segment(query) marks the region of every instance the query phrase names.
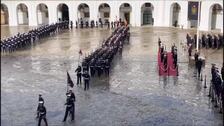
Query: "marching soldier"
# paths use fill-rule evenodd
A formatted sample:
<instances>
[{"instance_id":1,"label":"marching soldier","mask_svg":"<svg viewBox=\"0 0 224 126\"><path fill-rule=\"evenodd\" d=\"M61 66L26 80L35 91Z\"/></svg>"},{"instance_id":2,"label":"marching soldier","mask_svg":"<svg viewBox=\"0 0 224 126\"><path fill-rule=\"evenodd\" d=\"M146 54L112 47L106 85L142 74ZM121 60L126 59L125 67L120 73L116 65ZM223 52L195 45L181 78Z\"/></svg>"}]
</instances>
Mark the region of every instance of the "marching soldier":
<instances>
[{"instance_id":1,"label":"marching soldier","mask_svg":"<svg viewBox=\"0 0 224 126\"><path fill-rule=\"evenodd\" d=\"M35 118L39 118L40 113L39 112L38 110L41 104L44 104L44 99L43 99L41 94L39 94L39 98L38 101L39 103L37 109L37 117Z\"/></svg>"},{"instance_id":2,"label":"marching soldier","mask_svg":"<svg viewBox=\"0 0 224 126\"><path fill-rule=\"evenodd\" d=\"M89 83L90 77L87 71L85 71L83 75L84 81L84 90L88 90L89 88Z\"/></svg>"},{"instance_id":3,"label":"marching soldier","mask_svg":"<svg viewBox=\"0 0 224 126\"><path fill-rule=\"evenodd\" d=\"M44 102L42 101L39 102L38 110L37 110L39 114L39 117L38 126L41 126L41 122L43 118L44 121L46 126L48 126L48 124L46 118L46 112L47 114L46 109L44 105Z\"/></svg>"},{"instance_id":4,"label":"marching soldier","mask_svg":"<svg viewBox=\"0 0 224 126\"><path fill-rule=\"evenodd\" d=\"M65 122L69 113L70 113L72 117L71 116L71 121L75 120L74 119L74 100L71 96L71 93L69 93L68 92L67 97L65 105L66 105L66 110L65 115L63 121L64 122Z\"/></svg>"},{"instance_id":5,"label":"marching soldier","mask_svg":"<svg viewBox=\"0 0 224 126\"><path fill-rule=\"evenodd\" d=\"M81 66L77 66L79 67L74 71L77 73L77 85L79 85L80 84L81 86L81 80L82 76L81 71L82 71Z\"/></svg>"}]
</instances>

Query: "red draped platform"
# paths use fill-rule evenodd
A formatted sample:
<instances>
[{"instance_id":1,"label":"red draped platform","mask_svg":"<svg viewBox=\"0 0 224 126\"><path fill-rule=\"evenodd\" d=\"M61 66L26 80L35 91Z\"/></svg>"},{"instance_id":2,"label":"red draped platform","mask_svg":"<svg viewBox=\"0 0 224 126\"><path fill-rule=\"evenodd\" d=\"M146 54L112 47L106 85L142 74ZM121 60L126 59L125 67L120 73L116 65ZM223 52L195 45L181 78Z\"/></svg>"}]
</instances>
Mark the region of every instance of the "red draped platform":
<instances>
[{"instance_id":1,"label":"red draped platform","mask_svg":"<svg viewBox=\"0 0 224 126\"><path fill-rule=\"evenodd\" d=\"M167 53L167 68L165 68L163 63L161 62L160 49L158 52L158 62L159 76L178 76L178 67L175 68L173 62L174 58L173 60L172 53L170 52Z\"/></svg>"}]
</instances>

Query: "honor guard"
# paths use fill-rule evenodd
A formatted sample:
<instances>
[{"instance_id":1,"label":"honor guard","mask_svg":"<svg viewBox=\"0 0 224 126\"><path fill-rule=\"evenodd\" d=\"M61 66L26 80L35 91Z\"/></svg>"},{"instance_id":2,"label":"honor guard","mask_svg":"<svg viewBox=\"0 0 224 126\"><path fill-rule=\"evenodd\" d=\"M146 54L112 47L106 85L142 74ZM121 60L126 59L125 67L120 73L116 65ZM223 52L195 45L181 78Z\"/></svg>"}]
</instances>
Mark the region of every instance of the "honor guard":
<instances>
[{"instance_id":1,"label":"honor guard","mask_svg":"<svg viewBox=\"0 0 224 126\"><path fill-rule=\"evenodd\" d=\"M81 66L77 66L79 67L74 71L77 73L77 85L81 84L81 82L82 78L81 80L82 76L81 71L82 71Z\"/></svg>"},{"instance_id":2,"label":"honor guard","mask_svg":"<svg viewBox=\"0 0 224 126\"><path fill-rule=\"evenodd\" d=\"M196 67L198 71L198 76L199 78L201 74L201 70L203 63L201 58L198 58L197 62L196 60Z\"/></svg>"},{"instance_id":3,"label":"honor guard","mask_svg":"<svg viewBox=\"0 0 224 126\"><path fill-rule=\"evenodd\" d=\"M70 28L73 29L73 21L70 21Z\"/></svg>"},{"instance_id":4,"label":"honor guard","mask_svg":"<svg viewBox=\"0 0 224 126\"><path fill-rule=\"evenodd\" d=\"M88 90L89 88L90 75L89 75L87 71L84 71L83 77L84 79L84 90Z\"/></svg>"},{"instance_id":5,"label":"honor guard","mask_svg":"<svg viewBox=\"0 0 224 126\"><path fill-rule=\"evenodd\" d=\"M38 110L41 104L44 104L44 100L41 94L39 94L38 102L39 102L37 109L37 117L35 118L39 118L39 114L40 115Z\"/></svg>"},{"instance_id":6,"label":"honor guard","mask_svg":"<svg viewBox=\"0 0 224 126\"><path fill-rule=\"evenodd\" d=\"M38 126L41 126L41 122L43 118L44 121L46 126L48 126L47 120L46 117L46 112L47 114L46 109L44 105L44 102L42 101L39 102L38 110L37 110L39 114L39 117Z\"/></svg>"},{"instance_id":7,"label":"honor guard","mask_svg":"<svg viewBox=\"0 0 224 126\"><path fill-rule=\"evenodd\" d=\"M65 115L63 121L64 123L66 120L69 113L71 116L71 121L75 120L74 119L74 102L72 96L71 98L71 93L68 93L67 95L66 104L65 102L66 108Z\"/></svg>"}]
</instances>

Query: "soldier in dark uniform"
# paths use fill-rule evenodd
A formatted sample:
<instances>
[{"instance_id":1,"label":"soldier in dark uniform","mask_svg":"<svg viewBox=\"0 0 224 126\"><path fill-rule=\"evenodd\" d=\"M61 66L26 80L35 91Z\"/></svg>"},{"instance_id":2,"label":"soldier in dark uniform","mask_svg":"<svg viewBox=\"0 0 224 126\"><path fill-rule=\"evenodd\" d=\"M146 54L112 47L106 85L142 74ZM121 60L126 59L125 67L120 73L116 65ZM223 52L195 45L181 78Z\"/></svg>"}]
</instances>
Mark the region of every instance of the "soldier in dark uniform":
<instances>
[{"instance_id":1,"label":"soldier in dark uniform","mask_svg":"<svg viewBox=\"0 0 224 126\"><path fill-rule=\"evenodd\" d=\"M199 58L196 62L196 67L198 71L198 76L199 78L201 74L201 70L203 63L201 58Z\"/></svg>"},{"instance_id":2,"label":"soldier in dark uniform","mask_svg":"<svg viewBox=\"0 0 224 126\"><path fill-rule=\"evenodd\" d=\"M89 89L89 85L90 77L87 71L85 71L83 75L84 81L84 90L88 90Z\"/></svg>"},{"instance_id":3,"label":"soldier in dark uniform","mask_svg":"<svg viewBox=\"0 0 224 126\"><path fill-rule=\"evenodd\" d=\"M94 21L92 19L90 24L91 26L92 29L94 26Z\"/></svg>"},{"instance_id":4,"label":"soldier in dark uniform","mask_svg":"<svg viewBox=\"0 0 224 126\"><path fill-rule=\"evenodd\" d=\"M113 30L114 26L113 21L111 21L111 27Z\"/></svg>"},{"instance_id":5,"label":"soldier in dark uniform","mask_svg":"<svg viewBox=\"0 0 224 126\"><path fill-rule=\"evenodd\" d=\"M78 22L76 20L76 28L78 28Z\"/></svg>"},{"instance_id":6,"label":"soldier in dark uniform","mask_svg":"<svg viewBox=\"0 0 224 126\"><path fill-rule=\"evenodd\" d=\"M95 63L93 58L90 63L90 70L91 76L92 78L95 74Z\"/></svg>"},{"instance_id":7,"label":"soldier in dark uniform","mask_svg":"<svg viewBox=\"0 0 224 126\"><path fill-rule=\"evenodd\" d=\"M110 64L108 60L106 60L105 65L105 71L108 76L109 76L110 66Z\"/></svg>"},{"instance_id":8,"label":"soldier in dark uniform","mask_svg":"<svg viewBox=\"0 0 224 126\"><path fill-rule=\"evenodd\" d=\"M96 20L96 28L98 28L98 22Z\"/></svg>"},{"instance_id":9,"label":"soldier in dark uniform","mask_svg":"<svg viewBox=\"0 0 224 126\"><path fill-rule=\"evenodd\" d=\"M164 57L163 62L165 70L166 73L167 71L167 66L168 68L167 63L167 52L164 52Z\"/></svg>"},{"instance_id":10,"label":"soldier in dark uniform","mask_svg":"<svg viewBox=\"0 0 224 126\"><path fill-rule=\"evenodd\" d=\"M174 64L175 69L177 66L177 51L174 51L173 57L174 61L173 60Z\"/></svg>"},{"instance_id":11,"label":"soldier in dark uniform","mask_svg":"<svg viewBox=\"0 0 224 126\"><path fill-rule=\"evenodd\" d=\"M48 124L46 118L46 112L47 114L46 109L44 105L42 100L41 102L40 100L39 105L38 110L37 110L39 114L39 117L38 126L42 126L41 125L42 118L44 121L46 126L48 126Z\"/></svg>"},{"instance_id":12,"label":"soldier in dark uniform","mask_svg":"<svg viewBox=\"0 0 224 126\"><path fill-rule=\"evenodd\" d=\"M71 116L71 121L75 120L74 119L74 99L72 98L70 93L66 95L68 96L67 97L65 105L66 105L66 110L65 115L63 121L64 122L65 122L69 113L70 113L72 117Z\"/></svg>"},{"instance_id":13,"label":"soldier in dark uniform","mask_svg":"<svg viewBox=\"0 0 224 126\"><path fill-rule=\"evenodd\" d=\"M195 68L197 68L197 65L196 64L198 60L199 56L199 52L196 51L194 55L195 63Z\"/></svg>"},{"instance_id":14,"label":"soldier in dark uniform","mask_svg":"<svg viewBox=\"0 0 224 126\"><path fill-rule=\"evenodd\" d=\"M39 98L38 101L39 103L37 109L37 117L35 118L39 118L40 113L39 112L38 110L41 104L40 103L44 104L44 99L43 99L41 94L39 94Z\"/></svg>"},{"instance_id":15,"label":"soldier in dark uniform","mask_svg":"<svg viewBox=\"0 0 224 126\"><path fill-rule=\"evenodd\" d=\"M161 62L163 62L164 58L164 46L162 45L160 52L161 58Z\"/></svg>"},{"instance_id":16,"label":"soldier in dark uniform","mask_svg":"<svg viewBox=\"0 0 224 126\"><path fill-rule=\"evenodd\" d=\"M73 21L71 21L70 24L71 25L70 28L73 29Z\"/></svg>"},{"instance_id":17,"label":"soldier in dark uniform","mask_svg":"<svg viewBox=\"0 0 224 126\"><path fill-rule=\"evenodd\" d=\"M84 26L83 21L81 17L80 21L81 19L80 23L81 21L81 28L83 28L83 24Z\"/></svg>"},{"instance_id":18,"label":"soldier in dark uniform","mask_svg":"<svg viewBox=\"0 0 224 126\"><path fill-rule=\"evenodd\" d=\"M221 69L221 73L222 79L224 82L224 63ZM224 104L224 103L223 102L223 104Z\"/></svg>"},{"instance_id":19,"label":"soldier in dark uniform","mask_svg":"<svg viewBox=\"0 0 224 126\"><path fill-rule=\"evenodd\" d=\"M158 42L158 43L159 49L161 45L161 41L159 37Z\"/></svg>"},{"instance_id":20,"label":"soldier in dark uniform","mask_svg":"<svg viewBox=\"0 0 224 126\"><path fill-rule=\"evenodd\" d=\"M74 71L77 72L77 85L79 85L80 84L81 86L81 75L82 77L81 70L82 72L81 66L77 66L79 67Z\"/></svg>"},{"instance_id":21,"label":"soldier in dark uniform","mask_svg":"<svg viewBox=\"0 0 224 126\"><path fill-rule=\"evenodd\" d=\"M86 28L89 28L89 23L90 22L86 21Z\"/></svg>"}]
</instances>

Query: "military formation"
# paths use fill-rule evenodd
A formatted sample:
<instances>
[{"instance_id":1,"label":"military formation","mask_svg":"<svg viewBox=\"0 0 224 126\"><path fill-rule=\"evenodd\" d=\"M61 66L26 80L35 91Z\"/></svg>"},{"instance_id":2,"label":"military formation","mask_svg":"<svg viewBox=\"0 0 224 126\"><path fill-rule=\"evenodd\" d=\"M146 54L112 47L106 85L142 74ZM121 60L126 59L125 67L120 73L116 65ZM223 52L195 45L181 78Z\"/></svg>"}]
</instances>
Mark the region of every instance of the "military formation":
<instances>
[{"instance_id":1,"label":"military formation","mask_svg":"<svg viewBox=\"0 0 224 126\"><path fill-rule=\"evenodd\" d=\"M84 83L84 90L88 90L89 89L89 85L90 77L93 77L98 76L99 78L104 74L108 76L109 76L111 64L114 57L117 53L122 54L123 47L124 43L129 41L130 34L129 31L129 27L122 26L114 30L113 34L107 39L108 40L103 41L102 45L92 53L84 58L82 62L75 71L77 74L77 85L81 84L82 77L83 77Z\"/></svg>"},{"instance_id":2,"label":"military formation","mask_svg":"<svg viewBox=\"0 0 224 126\"><path fill-rule=\"evenodd\" d=\"M82 81L82 77L84 81L84 90L88 90L89 89L89 85L90 77L92 77L96 76L95 74L96 72L99 78L103 73L109 76L110 68L110 66L114 57L117 53L121 54L122 52L123 46L127 41L128 43L130 35L129 31L129 27L121 26L114 30L113 34L106 40L105 40L99 48L88 56L84 58L82 62L75 71L77 74L77 85L81 85ZM67 97L64 105L66 106L65 110L65 114L63 119L62 122L66 121L68 116L72 117L71 118L71 121L74 121L75 115L75 103L76 99L75 95L72 90L73 89L69 89L66 94ZM44 100L41 94L39 94L38 104L37 111L37 117L35 118L39 119L38 122L38 126L41 126L41 121L44 120L46 126L48 126L47 120L46 117L46 112L47 114L46 108L44 105ZM73 83L68 72L67 71L68 81L68 87L73 88Z\"/></svg>"},{"instance_id":3,"label":"military formation","mask_svg":"<svg viewBox=\"0 0 224 126\"><path fill-rule=\"evenodd\" d=\"M117 28L121 26L123 26L127 23L126 22L121 20L121 18L117 21L110 21L112 22L107 21L103 22L101 18L98 19L98 21L91 20L89 23L89 21L85 21L81 18L76 21L75 26L77 28L82 28L80 29L85 28L103 28L105 27L109 29L110 28Z\"/></svg>"},{"instance_id":4,"label":"military formation","mask_svg":"<svg viewBox=\"0 0 224 126\"><path fill-rule=\"evenodd\" d=\"M199 38L199 48L206 48L206 49L210 48L215 49L219 49L223 47L224 46L223 35L221 34L215 35L215 34L213 35L209 34L205 35L207 34L202 34L201 38ZM191 35L187 34L186 37L188 49L189 56L193 56L192 55L193 48L195 48L197 43L197 37L196 33L194 36L189 36Z\"/></svg>"},{"instance_id":5,"label":"military formation","mask_svg":"<svg viewBox=\"0 0 224 126\"><path fill-rule=\"evenodd\" d=\"M40 27L36 28L24 33L18 33L17 35L1 40L1 53L11 53L17 50L20 50L25 48L30 47L34 45L39 42L39 40L53 35L59 32L60 32L65 29L69 29L69 21L62 21L57 23L49 25L44 25Z\"/></svg>"},{"instance_id":6,"label":"military formation","mask_svg":"<svg viewBox=\"0 0 224 126\"><path fill-rule=\"evenodd\" d=\"M209 92L209 97L211 98L211 102L215 103L214 104L214 107L219 107L219 111L224 114L224 110L223 106L224 102L224 63L221 69L221 74L220 76L219 70L214 63L213 65L212 63L211 72L212 78L211 80Z\"/></svg>"},{"instance_id":7,"label":"military formation","mask_svg":"<svg viewBox=\"0 0 224 126\"><path fill-rule=\"evenodd\" d=\"M224 63L221 69L221 75L219 71L219 70L216 66L216 64L212 64L211 70L211 74L212 78L210 83L209 94L208 96L211 98L211 103L212 101L214 103L214 107L219 107L219 109L220 113L224 113L223 105L224 97ZM202 34L200 39L199 37L199 50L200 48L211 49L219 49L223 47L224 46L223 35L220 34L216 35L207 34L203 34ZM204 64L202 57L200 57L200 52L196 50L194 54L195 67L197 71L198 78L200 79L201 76L201 82L202 80L202 67ZM190 58L192 55L193 48L195 48L197 43L197 37L196 33L192 38L188 33L186 36L188 48L188 53ZM205 78L205 86L204 86L206 89L206 75Z\"/></svg>"}]
</instances>

